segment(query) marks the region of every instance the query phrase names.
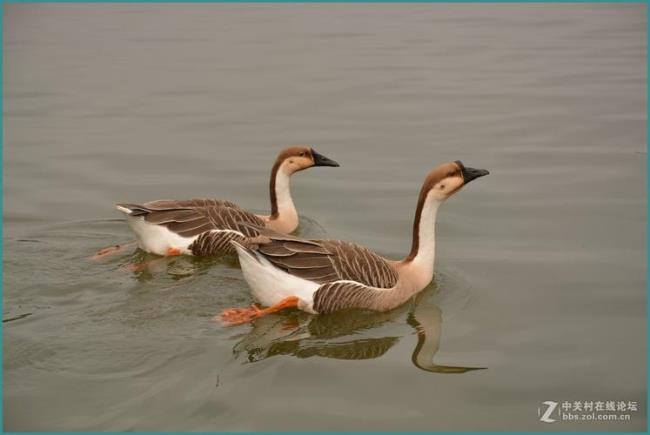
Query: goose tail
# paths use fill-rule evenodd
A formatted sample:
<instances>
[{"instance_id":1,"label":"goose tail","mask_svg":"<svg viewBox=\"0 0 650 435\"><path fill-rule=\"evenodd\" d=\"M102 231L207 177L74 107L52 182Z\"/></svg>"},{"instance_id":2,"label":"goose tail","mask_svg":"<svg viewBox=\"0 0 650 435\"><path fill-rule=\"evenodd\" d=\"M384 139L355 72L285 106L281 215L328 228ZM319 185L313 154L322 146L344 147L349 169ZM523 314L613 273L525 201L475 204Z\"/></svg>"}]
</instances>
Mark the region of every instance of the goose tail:
<instances>
[{"instance_id":1,"label":"goose tail","mask_svg":"<svg viewBox=\"0 0 650 435\"><path fill-rule=\"evenodd\" d=\"M143 206L135 204L130 204L123 203L115 205L116 209L126 214L127 215L135 217L139 216L143 216L149 214L151 210Z\"/></svg>"},{"instance_id":2,"label":"goose tail","mask_svg":"<svg viewBox=\"0 0 650 435\"><path fill-rule=\"evenodd\" d=\"M234 240L231 240L230 243L236 250L240 259L249 258L254 260L259 263L260 261L256 254L253 250Z\"/></svg>"}]
</instances>

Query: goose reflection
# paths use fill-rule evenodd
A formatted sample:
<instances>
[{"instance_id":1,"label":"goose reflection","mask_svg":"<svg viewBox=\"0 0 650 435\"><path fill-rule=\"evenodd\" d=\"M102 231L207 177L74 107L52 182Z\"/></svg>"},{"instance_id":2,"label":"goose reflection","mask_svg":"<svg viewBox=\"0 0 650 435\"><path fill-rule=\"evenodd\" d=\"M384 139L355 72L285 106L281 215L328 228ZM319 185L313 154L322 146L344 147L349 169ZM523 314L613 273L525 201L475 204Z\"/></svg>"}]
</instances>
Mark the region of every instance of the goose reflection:
<instances>
[{"instance_id":1,"label":"goose reflection","mask_svg":"<svg viewBox=\"0 0 650 435\"><path fill-rule=\"evenodd\" d=\"M361 360L377 358L383 355L406 334L394 325L402 315L407 314L407 322L416 332L418 341L411 358L414 365L423 370L436 373L457 374L482 369L478 367L447 366L434 363L433 359L440 346L442 319L442 312L438 306L428 301L431 292L427 292L413 302L411 306L403 306L389 312L380 313L362 310L349 310L336 312L331 314L314 316L301 312L263 317L256 320L251 331L242 338L234 347L233 351L236 358L243 357L249 362L255 362L279 355L288 355L300 358L318 357L348 360Z\"/></svg>"},{"instance_id":2,"label":"goose reflection","mask_svg":"<svg viewBox=\"0 0 650 435\"><path fill-rule=\"evenodd\" d=\"M438 373L464 373L469 371L485 369L482 367L469 367L438 365L433 362L433 359L440 346L441 329L442 321L442 313L437 305L426 303L421 303L414 311L410 312L406 322L416 330L418 337L418 342L412 354L412 361L415 366L426 371Z\"/></svg>"}]
</instances>

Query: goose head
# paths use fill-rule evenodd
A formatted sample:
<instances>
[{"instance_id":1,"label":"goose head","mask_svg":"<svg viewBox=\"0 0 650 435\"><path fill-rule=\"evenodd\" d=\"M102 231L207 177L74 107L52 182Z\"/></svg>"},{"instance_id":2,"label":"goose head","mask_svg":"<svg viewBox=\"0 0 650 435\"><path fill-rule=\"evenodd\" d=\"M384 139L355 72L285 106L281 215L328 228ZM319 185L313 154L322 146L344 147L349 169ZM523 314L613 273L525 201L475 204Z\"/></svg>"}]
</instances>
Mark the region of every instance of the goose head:
<instances>
[{"instance_id":1,"label":"goose head","mask_svg":"<svg viewBox=\"0 0 650 435\"><path fill-rule=\"evenodd\" d=\"M459 160L453 162L449 162L439 166L431 171L427 176L424 184L423 189L430 198L441 202L447 199L458 191L466 184L478 178L489 174L489 171L482 169L478 169L467 167Z\"/></svg>"},{"instance_id":2,"label":"goose head","mask_svg":"<svg viewBox=\"0 0 650 435\"><path fill-rule=\"evenodd\" d=\"M421 188L414 220L412 245L410 253L401 263L404 267L400 276L411 283L413 289L420 291L429 284L433 276L433 269L435 253L435 224L437 211L441 203L458 191L466 184L478 178L489 174L488 170L469 168L459 161L455 161L441 165L429 172Z\"/></svg>"},{"instance_id":3,"label":"goose head","mask_svg":"<svg viewBox=\"0 0 650 435\"><path fill-rule=\"evenodd\" d=\"M278 156L276 163L287 175L289 175L302 170L317 166L322 166L339 167L338 163L318 153L312 148L308 146L293 146L284 149Z\"/></svg>"}]
</instances>

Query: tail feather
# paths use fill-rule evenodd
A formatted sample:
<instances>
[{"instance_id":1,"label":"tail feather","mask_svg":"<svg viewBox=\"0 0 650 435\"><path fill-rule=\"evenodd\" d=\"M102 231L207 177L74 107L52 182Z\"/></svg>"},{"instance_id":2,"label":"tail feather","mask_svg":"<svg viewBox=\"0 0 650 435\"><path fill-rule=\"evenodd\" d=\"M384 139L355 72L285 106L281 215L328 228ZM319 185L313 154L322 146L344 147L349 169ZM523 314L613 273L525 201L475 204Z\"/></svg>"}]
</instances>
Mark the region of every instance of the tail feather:
<instances>
[{"instance_id":1,"label":"tail feather","mask_svg":"<svg viewBox=\"0 0 650 435\"><path fill-rule=\"evenodd\" d=\"M135 204L127 204L124 203L120 204L116 204L116 208L120 211L128 215L135 217L140 216L144 216L150 213L152 211L147 208L143 206Z\"/></svg>"},{"instance_id":2,"label":"tail feather","mask_svg":"<svg viewBox=\"0 0 650 435\"><path fill-rule=\"evenodd\" d=\"M254 251L248 247L234 240L231 240L230 243L236 250L239 256L245 255L249 256L254 259L258 262L260 262L259 258L258 257Z\"/></svg>"}]
</instances>

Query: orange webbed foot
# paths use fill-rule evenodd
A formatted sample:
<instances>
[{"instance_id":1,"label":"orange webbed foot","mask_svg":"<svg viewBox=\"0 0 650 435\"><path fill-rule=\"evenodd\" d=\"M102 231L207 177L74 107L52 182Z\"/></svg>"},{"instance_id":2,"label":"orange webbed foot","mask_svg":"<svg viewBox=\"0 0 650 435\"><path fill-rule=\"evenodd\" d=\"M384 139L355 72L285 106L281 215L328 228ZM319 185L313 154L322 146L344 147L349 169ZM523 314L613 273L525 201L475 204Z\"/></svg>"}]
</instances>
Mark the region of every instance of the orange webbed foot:
<instances>
[{"instance_id":1,"label":"orange webbed foot","mask_svg":"<svg viewBox=\"0 0 650 435\"><path fill-rule=\"evenodd\" d=\"M262 316L263 311L254 304L247 308L232 308L226 309L220 314L213 319L219 321L223 324L229 326L234 326L249 322L256 318Z\"/></svg>"},{"instance_id":2,"label":"orange webbed foot","mask_svg":"<svg viewBox=\"0 0 650 435\"><path fill-rule=\"evenodd\" d=\"M167 257L179 256L183 254L180 249L176 248L168 248L165 254L162 258L158 258L151 260L139 263L131 264L124 266L123 269L133 272L141 272L148 269L153 266L157 265L166 261Z\"/></svg>"},{"instance_id":3,"label":"orange webbed foot","mask_svg":"<svg viewBox=\"0 0 650 435\"><path fill-rule=\"evenodd\" d=\"M147 270L151 265L156 264L157 260L151 260L153 261L148 261L139 263L129 264L123 266L122 269L131 272L141 272Z\"/></svg>"},{"instance_id":4,"label":"orange webbed foot","mask_svg":"<svg viewBox=\"0 0 650 435\"><path fill-rule=\"evenodd\" d=\"M214 320L218 320L225 325L232 326L249 322L256 318L280 311L286 308L294 308L298 306L299 298L294 296L292 296L284 299L278 303L267 308L261 309L255 305L252 305L248 308L232 308L224 310L221 314L215 317Z\"/></svg>"},{"instance_id":5,"label":"orange webbed foot","mask_svg":"<svg viewBox=\"0 0 650 435\"><path fill-rule=\"evenodd\" d=\"M182 254L180 249L178 248L168 248L166 253L165 256L179 256Z\"/></svg>"},{"instance_id":6,"label":"orange webbed foot","mask_svg":"<svg viewBox=\"0 0 650 435\"><path fill-rule=\"evenodd\" d=\"M92 261L97 261L120 252L135 244L135 242L131 242L123 244L111 246L100 250L88 259Z\"/></svg>"}]
</instances>

